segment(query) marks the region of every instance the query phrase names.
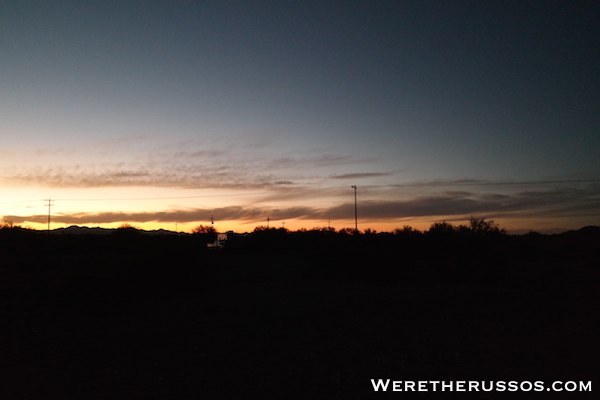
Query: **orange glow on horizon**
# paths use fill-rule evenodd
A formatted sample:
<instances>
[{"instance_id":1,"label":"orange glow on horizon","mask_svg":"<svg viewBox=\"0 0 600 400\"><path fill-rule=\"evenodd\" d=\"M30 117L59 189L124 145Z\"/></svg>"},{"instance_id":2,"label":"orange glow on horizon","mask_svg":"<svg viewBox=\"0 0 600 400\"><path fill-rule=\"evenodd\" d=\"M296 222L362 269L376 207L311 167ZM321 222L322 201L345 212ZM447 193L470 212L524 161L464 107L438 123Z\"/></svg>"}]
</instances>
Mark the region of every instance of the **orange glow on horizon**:
<instances>
[{"instance_id":1,"label":"orange glow on horizon","mask_svg":"<svg viewBox=\"0 0 600 400\"><path fill-rule=\"evenodd\" d=\"M353 229L354 221L350 219L342 221L286 220L254 221L250 222L240 221L223 221L215 220L213 225L218 232L233 231L237 233L249 233L259 226L275 228L284 228L290 231L307 230L331 227L338 231L343 228ZM211 221L175 222L170 223L151 221L146 222L130 221L119 221L107 223L78 224L75 226L90 227L98 227L108 229L115 229L127 224L141 230L151 231L163 229L167 231L189 233L199 225L211 225ZM556 228L548 225L542 221L532 219L524 220L497 220L491 219L501 227L509 232L525 233L529 231L556 233L571 229L578 229L589 224L589 221L565 221L564 227ZM409 226L422 232L427 231L432 223L444 220L443 218L429 219L422 218L408 221L378 222L359 222L359 231L370 229L379 232L392 232L396 229L401 229L405 226ZM47 222L24 222L14 224L23 227L41 231L47 230ZM50 230L65 228L74 225L51 221ZM445 219L453 225L467 224L468 220L455 220Z\"/></svg>"}]
</instances>

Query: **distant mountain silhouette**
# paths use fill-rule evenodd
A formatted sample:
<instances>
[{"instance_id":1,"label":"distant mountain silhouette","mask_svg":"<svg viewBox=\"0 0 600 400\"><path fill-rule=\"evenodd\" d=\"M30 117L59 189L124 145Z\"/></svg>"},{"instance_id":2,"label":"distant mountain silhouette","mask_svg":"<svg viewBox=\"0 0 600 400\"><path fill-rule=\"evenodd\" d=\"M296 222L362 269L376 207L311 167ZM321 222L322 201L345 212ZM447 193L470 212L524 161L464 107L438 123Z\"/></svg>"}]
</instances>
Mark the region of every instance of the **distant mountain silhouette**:
<instances>
[{"instance_id":1,"label":"distant mountain silhouette","mask_svg":"<svg viewBox=\"0 0 600 400\"><path fill-rule=\"evenodd\" d=\"M77 226L73 225L66 228L58 228L50 231L51 233L64 234L95 234L102 235L111 234L116 232L121 229L115 228L107 228L95 227ZM186 233L178 233L162 229L149 231L135 228L126 228L129 230L138 233L146 235L189 235Z\"/></svg>"},{"instance_id":2,"label":"distant mountain silhouette","mask_svg":"<svg viewBox=\"0 0 600 400\"><path fill-rule=\"evenodd\" d=\"M561 234L562 235L577 235L596 236L600 236L600 226L586 226L577 230L573 230L567 231Z\"/></svg>"}]
</instances>

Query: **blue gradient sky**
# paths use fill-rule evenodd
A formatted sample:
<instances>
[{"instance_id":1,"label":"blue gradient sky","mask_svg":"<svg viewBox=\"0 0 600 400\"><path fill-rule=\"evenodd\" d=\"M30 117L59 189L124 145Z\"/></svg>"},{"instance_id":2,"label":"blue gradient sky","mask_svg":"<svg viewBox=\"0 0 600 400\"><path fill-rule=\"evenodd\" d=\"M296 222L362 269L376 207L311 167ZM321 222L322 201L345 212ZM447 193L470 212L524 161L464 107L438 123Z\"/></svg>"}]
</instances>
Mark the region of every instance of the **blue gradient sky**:
<instances>
[{"instance_id":1,"label":"blue gradient sky","mask_svg":"<svg viewBox=\"0 0 600 400\"><path fill-rule=\"evenodd\" d=\"M600 40L600 6L591 2L529 1L151 1L22 1L5 2L0 8L0 217L36 227L46 219L43 199L54 198L54 227L76 224L109 226L126 222L139 226L189 229L214 217L221 229L250 230L270 217L271 225L295 228L330 224L337 227L353 226L353 185L358 185L360 226L384 230L408 224L423 229L436 220L461 221L472 215L491 218L506 228L545 231L571 229L600 222Z\"/></svg>"}]
</instances>

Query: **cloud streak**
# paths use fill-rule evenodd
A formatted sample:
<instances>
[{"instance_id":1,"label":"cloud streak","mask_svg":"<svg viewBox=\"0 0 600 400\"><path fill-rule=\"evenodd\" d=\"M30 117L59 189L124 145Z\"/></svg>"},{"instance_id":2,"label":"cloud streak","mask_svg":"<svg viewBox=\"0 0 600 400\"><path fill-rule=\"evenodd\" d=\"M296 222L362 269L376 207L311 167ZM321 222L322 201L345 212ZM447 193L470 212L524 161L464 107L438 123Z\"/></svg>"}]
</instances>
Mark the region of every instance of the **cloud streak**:
<instances>
[{"instance_id":1,"label":"cloud streak","mask_svg":"<svg viewBox=\"0 0 600 400\"><path fill-rule=\"evenodd\" d=\"M131 157L123 161L112 161L91 163L66 161L48 166L18 164L4 167L0 178L2 184L16 186L70 188L132 187L153 187L195 189L223 188L236 189L250 189L275 187L322 179L321 169L363 163L367 161L349 155L319 154L292 154L277 156L267 153L234 148L229 150L216 148L215 149L165 150L153 150L143 157Z\"/></svg>"},{"instance_id":2,"label":"cloud streak","mask_svg":"<svg viewBox=\"0 0 600 400\"><path fill-rule=\"evenodd\" d=\"M567 187L560 189L522 191L511 195L494 193L479 194L467 191L447 191L436 194L399 200L367 200L359 202L359 218L371 221L390 221L416 217L457 218L472 215L483 215L496 218L521 216L526 217L538 216L579 217L591 216L600 217L600 185L595 184L582 188ZM349 220L353 218L354 206L353 202L344 202L333 206L327 207L297 206L277 208L270 206L231 206L216 208L198 208L157 212L132 212L66 213L53 215L53 221L68 224L94 224L124 222L157 222L164 223L209 221L211 214L218 220L248 223L264 221L269 217L273 220ZM47 220L47 215L36 215L28 217L5 216L5 219L18 223L32 222L43 223Z\"/></svg>"},{"instance_id":3,"label":"cloud streak","mask_svg":"<svg viewBox=\"0 0 600 400\"><path fill-rule=\"evenodd\" d=\"M471 215L499 218L503 216L570 217L598 217L600 208L600 181L593 172L585 177L589 179L524 181L494 181L468 179L398 182L398 171L359 172L371 161L350 155L319 152L276 153L268 140L250 143L226 139L201 142L192 139L159 145L147 143L138 149L131 149L137 141L127 142L111 141L83 151L81 158L71 158L78 153L70 149L52 149L35 155L40 157L29 164L9 165L5 163L0 175L0 182L18 187L83 188L142 187L184 189L232 189L242 197L250 191L254 191L251 204L229 198L223 207L131 212L110 211L66 213L52 215L53 222L69 224L94 224L128 222L152 222L163 223L208 221L213 214L217 219L242 223L263 222L268 217L274 220L352 220L354 215L353 193L347 181L365 179L359 186L359 219L367 221L391 221L409 218L456 219ZM46 214L25 217L6 215L6 219L19 223L44 223L48 219ZM45 157L62 158L59 164L47 163Z\"/></svg>"},{"instance_id":4,"label":"cloud streak","mask_svg":"<svg viewBox=\"0 0 600 400\"><path fill-rule=\"evenodd\" d=\"M339 180L348 179L354 179L371 178L389 176L393 175L393 173L389 172L376 172L374 173L353 173L337 175L332 175L331 178L334 179L341 179Z\"/></svg>"},{"instance_id":5,"label":"cloud streak","mask_svg":"<svg viewBox=\"0 0 600 400\"><path fill-rule=\"evenodd\" d=\"M595 183L600 182L600 179L586 179L558 180L547 180L525 181L491 181L471 179L457 179L459 180L435 181L421 181L390 185L390 186L399 188L412 187L436 187L459 186L527 186L550 185L564 184Z\"/></svg>"}]
</instances>

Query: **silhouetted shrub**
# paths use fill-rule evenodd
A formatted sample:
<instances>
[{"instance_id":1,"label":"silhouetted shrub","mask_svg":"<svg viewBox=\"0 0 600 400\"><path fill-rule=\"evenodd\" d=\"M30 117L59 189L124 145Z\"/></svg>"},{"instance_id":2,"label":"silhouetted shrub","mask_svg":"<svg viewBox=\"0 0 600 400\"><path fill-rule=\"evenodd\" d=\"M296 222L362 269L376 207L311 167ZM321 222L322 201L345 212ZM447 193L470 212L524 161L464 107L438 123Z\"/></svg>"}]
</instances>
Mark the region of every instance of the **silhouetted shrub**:
<instances>
[{"instance_id":1,"label":"silhouetted shrub","mask_svg":"<svg viewBox=\"0 0 600 400\"><path fill-rule=\"evenodd\" d=\"M345 227L338 230L338 233L342 235L352 235L357 233L357 231L353 228L349 228Z\"/></svg>"},{"instance_id":2,"label":"silhouetted shrub","mask_svg":"<svg viewBox=\"0 0 600 400\"><path fill-rule=\"evenodd\" d=\"M451 224L445 221L440 221L442 222L436 222L431 225L429 229L426 233L429 235L440 236L445 236L450 235L456 232L456 228Z\"/></svg>"},{"instance_id":3,"label":"silhouetted shrub","mask_svg":"<svg viewBox=\"0 0 600 400\"><path fill-rule=\"evenodd\" d=\"M213 225L204 225L200 224L192 229L191 233L194 234L212 234L217 232Z\"/></svg>"},{"instance_id":4,"label":"silhouetted shrub","mask_svg":"<svg viewBox=\"0 0 600 400\"><path fill-rule=\"evenodd\" d=\"M485 218L477 219L479 218L471 217L469 221L468 231L477 236L495 236L507 234L505 230L500 228L498 224L495 224L493 220L486 221Z\"/></svg>"},{"instance_id":5,"label":"silhouetted shrub","mask_svg":"<svg viewBox=\"0 0 600 400\"><path fill-rule=\"evenodd\" d=\"M419 236L423 233L422 232L408 225L404 225L402 229L398 228L397 228L392 232L393 234L406 237L407 236Z\"/></svg>"}]
</instances>

